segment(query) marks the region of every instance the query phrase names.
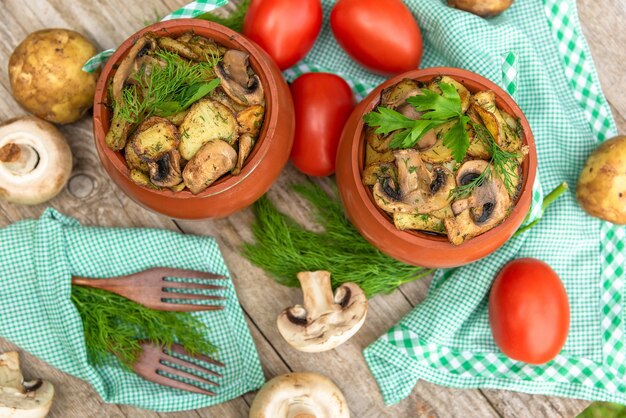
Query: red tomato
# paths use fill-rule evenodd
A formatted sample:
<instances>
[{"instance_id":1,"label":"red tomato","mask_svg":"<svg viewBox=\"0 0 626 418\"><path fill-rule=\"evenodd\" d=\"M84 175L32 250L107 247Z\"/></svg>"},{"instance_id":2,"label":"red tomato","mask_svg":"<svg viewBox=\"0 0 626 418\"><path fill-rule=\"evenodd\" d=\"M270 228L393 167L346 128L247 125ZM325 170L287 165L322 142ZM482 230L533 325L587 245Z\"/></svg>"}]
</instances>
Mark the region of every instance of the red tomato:
<instances>
[{"instance_id":1,"label":"red tomato","mask_svg":"<svg viewBox=\"0 0 626 418\"><path fill-rule=\"evenodd\" d=\"M330 24L333 32L339 44L351 57L369 70L385 75L397 74L417 68L421 60L423 47L420 29L410 11L401 0L339 0L332 10L330 17Z\"/></svg>"},{"instance_id":2,"label":"red tomato","mask_svg":"<svg viewBox=\"0 0 626 418\"><path fill-rule=\"evenodd\" d=\"M243 33L262 47L275 61L281 70L291 67L304 57L312 47L320 31L322 23L322 9L320 0L252 0L244 20Z\"/></svg>"},{"instance_id":3,"label":"red tomato","mask_svg":"<svg viewBox=\"0 0 626 418\"><path fill-rule=\"evenodd\" d=\"M333 74L323 73L307 73L296 79L290 86L294 104L296 121L294 142L291 154L291 160L295 167L305 174L313 176L327 176L333 174L335 170L335 161L337 149L344 125L354 107L355 102L351 88L343 79Z\"/></svg>"},{"instance_id":4,"label":"red tomato","mask_svg":"<svg viewBox=\"0 0 626 418\"><path fill-rule=\"evenodd\" d=\"M559 278L549 265L537 259L524 258L509 262L498 274L491 289L489 300L489 319L493 336L497 345L510 358L532 364L543 364L553 359L561 350L567 338L570 320L569 304L565 289Z\"/></svg>"}]
</instances>

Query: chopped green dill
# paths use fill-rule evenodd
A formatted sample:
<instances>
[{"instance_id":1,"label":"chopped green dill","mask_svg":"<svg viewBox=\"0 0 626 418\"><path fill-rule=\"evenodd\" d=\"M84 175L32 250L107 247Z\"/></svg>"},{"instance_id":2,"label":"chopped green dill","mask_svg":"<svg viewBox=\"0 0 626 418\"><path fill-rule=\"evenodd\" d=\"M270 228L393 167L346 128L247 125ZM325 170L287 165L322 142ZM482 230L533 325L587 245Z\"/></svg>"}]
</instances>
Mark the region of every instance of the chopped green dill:
<instances>
[{"instance_id":1,"label":"chopped green dill","mask_svg":"<svg viewBox=\"0 0 626 418\"><path fill-rule=\"evenodd\" d=\"M130 369L137 360L141 350L139 339L148 339L158 344L169 346L174 343L181 343L191 354L213 354L217 350L206 338L207 327L197 318L189 313L152 310L118 295L102 290L78 286L72 286L71 298L83 322L88 358L92 365L118 365Z\"/></svg>"},{"instance_id":2,"label":"chopped green dill","mask_svg":"<svg viewBox=\"0 0 626 418\"><path fill-rule=\"evenodd\" d=\"M280 212L265 195L255 203L254 210L256 217L252 229L256 242L244 244L243 253L251 262L267 271L278 283L293 287L300 287L296 276L298 272L325 269L331 271L331 280L334 288L346 282L353 282L359 285L368 297L381 293L390 293L402 284L418 279L430 274L433 270L407 265L386 256L364 239L345 216L341 203L337 198L329 195L316 184L296 185L293 189L311 204L314 218L325 231L316 233L303 227L290 217Z\"/></svg>"}]
</instances>

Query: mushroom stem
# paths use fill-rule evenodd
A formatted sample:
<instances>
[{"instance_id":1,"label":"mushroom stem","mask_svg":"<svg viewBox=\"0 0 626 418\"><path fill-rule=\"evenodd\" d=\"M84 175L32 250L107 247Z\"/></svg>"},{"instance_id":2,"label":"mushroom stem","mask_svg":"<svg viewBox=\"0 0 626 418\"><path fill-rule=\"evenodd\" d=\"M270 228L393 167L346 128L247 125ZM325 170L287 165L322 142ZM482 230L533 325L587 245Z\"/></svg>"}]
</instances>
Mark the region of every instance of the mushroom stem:
<instances>
[{"instance_id":1,"label":"mushroom stem","mask_svg":"<svg viewBox=\"0 0 626 418\"><path fill-rule=\"evenodd\" d=\"M24 175L33 171L39 162L39 155L35 149L29 145L25 144L9 143L0 148L0 164L1 164L14 175Z\"/></svg>"},{"instance_id":2,"label":"mushroom stem","mask_svg":"<svg viewBox=\"0 0 626 418\"><path fill-rule=\"evenodd\" d=\"M298 273L297 277L300 282L303 294L304 304L305 309L309 318L316 318L321 316L328 312L333 311L334 299L330 279L330 273L327 271L317 271L315 272L302 272Z\"/></svg>"}]
</instances>

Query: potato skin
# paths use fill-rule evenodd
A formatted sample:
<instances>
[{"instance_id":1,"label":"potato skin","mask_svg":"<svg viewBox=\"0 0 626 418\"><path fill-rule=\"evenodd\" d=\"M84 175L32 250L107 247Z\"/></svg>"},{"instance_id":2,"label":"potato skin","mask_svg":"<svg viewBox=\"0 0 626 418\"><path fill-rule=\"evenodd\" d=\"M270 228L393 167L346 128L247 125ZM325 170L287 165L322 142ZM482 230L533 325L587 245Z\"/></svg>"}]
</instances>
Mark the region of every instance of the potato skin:
<instances>
[{"instance_id":1,"label":"potato skin","mask_svg":"<svg viewBox=\"0 0 626 418\"><path fill-rule=\"evenodd\" d=\"M467 11L482 17L489 17L499 15L511 6L514 0L448 0L448 5L462 10Z\"/></svg>"},{"instance_id":2,"label":"potato skin","mask_svg":"<svg viewBox=\"0 0 626 418\"><path fill-rule=\"evenodd\" d=\"M617 224L626 224L626 136L619 136L603 142L589 157L581 173L578 183L576 193L577 199L582 208L590 215Z\"/></svg>"},{"instance_id":3,"label":"potato skin","mask_svg":"<svg viewBox=\"0 0 626 418\"><path fill-rule=\"evenodd\" d=\"M65 29L48 29L30 33L12 53L9 62L9 75L12 92L17 102L28 111L45 120L60 124L72 123L80 118L92 106L96 83L98 76L97 72L92 74L81 71L84 63L97 52L95 48L90 42L77 32Z\"/></svg>"}]
</instances>

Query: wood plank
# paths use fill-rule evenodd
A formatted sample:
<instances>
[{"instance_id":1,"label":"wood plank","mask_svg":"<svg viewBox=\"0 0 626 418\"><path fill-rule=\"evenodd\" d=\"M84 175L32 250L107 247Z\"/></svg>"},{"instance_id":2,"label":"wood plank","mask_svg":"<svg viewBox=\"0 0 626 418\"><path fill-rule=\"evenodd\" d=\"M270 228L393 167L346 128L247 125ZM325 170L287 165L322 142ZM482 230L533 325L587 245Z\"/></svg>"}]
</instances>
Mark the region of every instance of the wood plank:
<instances>
[{"instance_id":1,"label":"wood plank","mask_svg":"<svg viewBox=\"0 0 626 418\"><path fill-rule=\"evenodd\" d=\"M298 289L288 289L276 284L262 271L252 266L238 254L238 248L244 242L252 239L249 228L252 218L251 210L246 210L227 219L199 223L181 222L177 224L166 218L144 210L129 199L111 182L101 168L93 148L89 116L76 124L60 128L69 139L75 159L70 186L49 204L89 225L114 226L146 226L187 232L216 236L229 266L267 377L294 371L318 371L334 379L344 391L356 417L393 417L432 416L436 417L495 416L574 416L588 403L583 401L489 390L459 390L441 387L420 381L409 397L397 405L385 408L375 383L363 360L362 350L396 322L425 297L430 280L411 283L391 295L373 298L367 323L354 339L333 352L309 355L295 351L285 343L277 332L274 322L277 314L286 306L300 302L301 294ZM187 0L156 0L148 2L129 2L121 0L82 2L63 0L39 0L25 3L15 0L3 1L5 14L0 24L0 59L5 63L13 49L30 31L46 27L70 27L84 34L103 48L113 48L138 29L184 4ZM53 381L59 392L50 417L207 417L211 416L238 417L246 416L253 393L216 407L175 414L158 414L131 407L104 404L86 383L58 371L26 353L23 358L28 376L40 376ZM582 23L608 98L613 108L620 131L626 131L626 99L615 86L623 86L626 76L618 67L626 55L620 47L626 40L624 31L615 30L626 16L626 5L622 2L579 0L578 4ZM289 183L307 180L289 167L271 191L272 197L298 220L310 226L304 202L288 193ZM28 208L2 203L0 207L0 227L24 218L38 217L47 204ZM10 96L7 72L0 73L0 120L24 113ZM15 349L12 344L0 339L0 351Z\"/></svg>"}]
</instances>

